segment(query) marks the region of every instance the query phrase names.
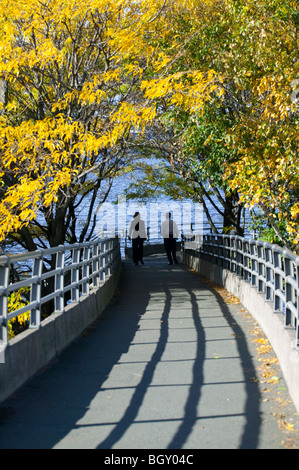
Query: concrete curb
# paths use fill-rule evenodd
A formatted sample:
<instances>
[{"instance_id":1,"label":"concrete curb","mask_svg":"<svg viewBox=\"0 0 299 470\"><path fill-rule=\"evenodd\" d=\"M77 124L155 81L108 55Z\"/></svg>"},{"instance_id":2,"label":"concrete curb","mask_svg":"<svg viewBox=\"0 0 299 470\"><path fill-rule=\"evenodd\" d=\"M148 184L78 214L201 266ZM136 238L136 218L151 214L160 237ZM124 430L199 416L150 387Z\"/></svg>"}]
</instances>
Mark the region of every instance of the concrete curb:
<instances>
[{"instance_id":1,"label":"concrete curb","mask_svg":"<svg viewBox=\"0 0 299 470\"><path fill-rule=\"evenodd\" d=\"M242 304L259 324L269 341L278 359L283 374L289 390L290 395L299 414L299 351L295 349L295 331L284 327L284 315L273 312L273 303L266 301L264 294L258 293L257 290L239 276L223 268L198 258L195 253L189 252L182 252L181 258L184 263L217 284L223 287L232 294L238 298Z\"/></svg>"},{"instance_id":2,"label":"concrete curb","mask_svg":"<svg viewBox=\"0 0 299 470\"><path fill-rule=\"evenodd\" d=\"M56 313L50 316L43 321L40 328L36 329L29 329L9 341L9 345L5 350L5 362L0 364L0 403L6 399L12 394L30 378L71 343L75 339L79 336L84 329L98 318L109 303L113 296L118 282L121 266L120 262L113 272L100 287L91 291L90 295L81 297L79 302L68 305L63 313Z\"/></svg>"}]
</instances>

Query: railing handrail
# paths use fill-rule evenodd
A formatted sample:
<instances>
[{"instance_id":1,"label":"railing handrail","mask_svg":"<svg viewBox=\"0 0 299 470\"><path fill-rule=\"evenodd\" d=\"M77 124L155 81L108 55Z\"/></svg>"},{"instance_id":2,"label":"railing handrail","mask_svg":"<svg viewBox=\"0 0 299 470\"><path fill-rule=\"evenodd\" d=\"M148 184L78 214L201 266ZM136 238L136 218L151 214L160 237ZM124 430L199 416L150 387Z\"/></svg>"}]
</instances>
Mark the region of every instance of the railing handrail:
<instances>
[{"instance_id":1,"label":"railing handrail","mask_svg":"<svg viewBox=\"0 0 299 470\"><path fill-rule=\"evenodd\" d=\"M41 324L41 306L53 300L53 313L63 312L66 304L66 294L69 294L69 302L77 302L82 295L88 295L91 288L97 288L113 271L115 265L120 258L120 247L118 238L99 239L86 242L60 246L18 254L0 256L0 340L6 345L8 341L8 321L26 312L30 312L30 328L38 328ZM30 287L30 298L25 305L9 313L8 308L8 297L23 287ZM10 271L12 265L25 261L31 263L32 267L30 276L15 282L10 282ZM44 271L43 266L44 262L48 256L54 256L55 267ZM53 289L49 292L42 287L48 283L52 284Z\"/></svg>"},{"instance_id":2,"label":"railing handrail","mask_svg":"<svg viewBox=\"0 0 299 470\"><path fill-rule=\"evenodd\" d=\"M265 241L244 238L237 235L215 234L202 235L201 244L192 250L200 257L229 270L242 278L256 288L259 293L264 293L266 302L273 302L273 312L284 314L284 326L287 328L292 328L296 330L296 348L299 350L299 256L289 250Z\"/></svg>"}]
</instances>

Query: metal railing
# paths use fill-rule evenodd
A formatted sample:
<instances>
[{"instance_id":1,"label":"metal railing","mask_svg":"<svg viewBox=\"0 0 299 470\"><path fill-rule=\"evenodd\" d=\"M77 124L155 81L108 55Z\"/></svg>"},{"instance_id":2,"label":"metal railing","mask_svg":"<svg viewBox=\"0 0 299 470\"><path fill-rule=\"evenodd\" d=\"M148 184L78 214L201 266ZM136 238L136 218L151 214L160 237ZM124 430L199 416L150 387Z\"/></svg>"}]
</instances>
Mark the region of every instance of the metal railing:
<instances>
[{"instance_id":1,"label":"metal railing","mask_svg":"<svg viewBox=\"0 0 299 470\"><path fill-rule=\"evenodd\" d=\"M296 348L299 350L299 257L294 253L275 245L266 242L229 235L203 235L199 248L193 250L199 257L219 266L227 269L239 276L256 288L258 293L264 293L266 302L273 302L273 312L284 314L284 327L296 329Z\"/></svg>"},{"instance_id":2,"label":"metal railing","mask_svg":"<svg viewBox=\"0 0 299 470\"><path fill-rule=\"evenodd\" d=\"M106 277L113 273L116 264L120 258L119 239L113 239L97 240L80 244L64 245L53 248L15 255L0 257L0 340L5 346L8 341L8 322L13 319L25 313L30 312L29 328L40 328L42 317L42 307L51 302L52 313L63 312L67 303L79 301L80 297L89 294L90 289L98 287L105 282ZM8 302L11 295L23 288L28 288L29 293L24 305L11 312L8 312ZM11 275L17 264L27 262L31 268L31 272L15 282L11 280ZM47 269L47 265L53 266Z\"/></svg>"}]
</instances>

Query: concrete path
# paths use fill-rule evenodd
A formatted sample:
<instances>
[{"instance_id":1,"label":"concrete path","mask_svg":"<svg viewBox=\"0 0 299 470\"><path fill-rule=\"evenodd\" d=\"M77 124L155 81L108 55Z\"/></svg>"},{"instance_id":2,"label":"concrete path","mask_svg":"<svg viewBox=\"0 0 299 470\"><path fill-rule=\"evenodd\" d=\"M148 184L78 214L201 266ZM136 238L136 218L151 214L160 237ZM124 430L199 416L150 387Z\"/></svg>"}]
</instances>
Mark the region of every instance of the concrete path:
<instances>
[{"instance_id":1,"label":"concrete path","mask_svg":"<svg viewBox=\"0 0 299 470\"><path fill-rule=\"evenodd\" d=\"M250 316L241 313L241 305L228 304L197 275L180 265L168 266L166 258L160 255L147 258L144 266L136 267L129 262L124 262L118 294L99 320L89 328L65 351L0 407L0 448L5 449L61 449L206 449L271 448L296 447L298 419L281 376L272 389L269 383L258 378L259 358L255 356L256 344L248 335L256 326ZM294 425L295 431L289 429Z\"/></svg>"}]
</instances>

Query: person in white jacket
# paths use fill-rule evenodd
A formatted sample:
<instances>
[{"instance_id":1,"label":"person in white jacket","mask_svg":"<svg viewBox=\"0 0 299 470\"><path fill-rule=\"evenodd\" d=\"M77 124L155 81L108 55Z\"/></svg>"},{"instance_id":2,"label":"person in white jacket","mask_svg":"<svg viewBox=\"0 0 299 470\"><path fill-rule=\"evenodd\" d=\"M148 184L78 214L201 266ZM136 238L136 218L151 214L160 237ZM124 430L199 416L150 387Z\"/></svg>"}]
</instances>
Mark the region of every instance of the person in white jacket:
<instances>
[{"instance_id":1,"label":"person in white jacket","mask_svg":"<svg viewBox=\"0 0 299 470\"><path fill-rule=\"evenodd\" d=\"M146 233L145 224L143 220L141 220L139 212L135 212L134 217L130 225L129 233L129 237L132 241L133 261L136 267L140 261L144 265L143 256L143 248L144 240L146 240Z\"/></svg>"},{"instance_id":2,"label":"person in white jacket","mask_svg":"<svg viewBox=\"0 0 299 470\"><path fill-rule=\"evenodd\" d=\"M171 218L171 214L169 211L166 215L165 221L161 225L161 234L164 239L164 245L165 249L168 259L170 265L174 263L178 263L176 255L176 239L179 238L179 232L176 223Z\"/></svg>"}]
</instances>

